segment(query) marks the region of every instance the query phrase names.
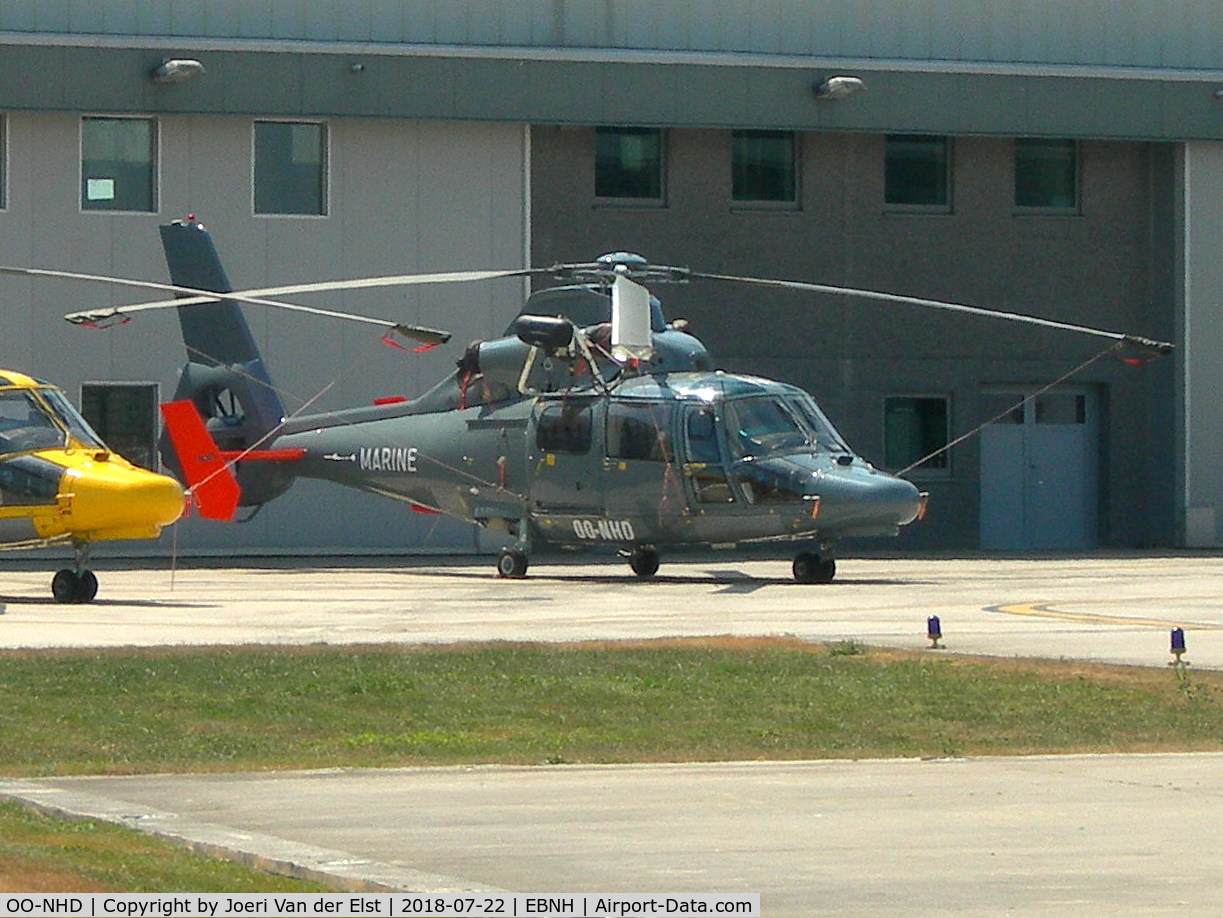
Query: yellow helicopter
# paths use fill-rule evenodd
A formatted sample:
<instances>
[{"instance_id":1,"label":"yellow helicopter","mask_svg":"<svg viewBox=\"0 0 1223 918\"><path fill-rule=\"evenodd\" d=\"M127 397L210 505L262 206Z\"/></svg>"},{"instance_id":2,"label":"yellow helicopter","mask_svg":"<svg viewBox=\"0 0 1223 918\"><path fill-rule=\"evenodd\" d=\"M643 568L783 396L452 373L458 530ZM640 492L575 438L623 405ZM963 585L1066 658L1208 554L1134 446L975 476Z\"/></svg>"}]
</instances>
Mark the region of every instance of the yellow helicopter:
<instances>
[{"instance_id":1,"label":"yellow helicopter","mask_svg":"<svg viewBox=\"0 0 1223 918\"><path fill-rule=\"evenodd\" d=\"M87 603L97 595L97 576L86 567L93 543L101 541L156 538L163 527L176 521L184 510L184 491L176 479L137 467L107 447L59 388L17 372L0 368L0 549L21 549L71 543L75 551L75 564L56 573L52 581L52 595L60 603Z\"/></svg>"}]
</instances>

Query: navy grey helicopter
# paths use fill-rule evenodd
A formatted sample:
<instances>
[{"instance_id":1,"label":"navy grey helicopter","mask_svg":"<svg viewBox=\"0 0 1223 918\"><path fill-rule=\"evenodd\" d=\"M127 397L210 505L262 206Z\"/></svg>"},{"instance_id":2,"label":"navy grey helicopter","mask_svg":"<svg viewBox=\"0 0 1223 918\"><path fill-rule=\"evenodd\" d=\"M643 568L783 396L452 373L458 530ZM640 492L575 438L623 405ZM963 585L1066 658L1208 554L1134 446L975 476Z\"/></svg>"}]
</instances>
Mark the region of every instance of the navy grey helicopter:
<instances>
[{"instance_id":1,"label":"navy grey helicopter","mask_svg":"<svg viewBox=\"0 0 1223 918\"><path fill-rule=\"evenodd\" d=\"M915 303L1085 332L1163 352L1171 345L1142 338L961 305L808 283L704 274L650 263L633 253L612 253L593 262L534 269L395 276L234 292L207 230L192 218L160 227L172 283L125 282L175 292L175 299L74 313L66 318L78 324L106 325L145 309L176 307L188 356L173 403L164 407L163 459L190 487L203 516L231 519L237 505L257 509L285 492L299 476L332 481L503 532L507 541L495 564L501 577L525 577L531 555L542 547L601 548L619 553L641 579L658 572L660 553L690 547L723 547L769 542L793 545L793 578L802 583L827 583L835 577L834 543L844 537L893 535L925 514L927 497L908 481L874 467L853 452L808 392L781 382L716 370L703 344L678 322L669 324L647 285L707 278ZM450 375L415 399L288 418L245 321L240 302L287 308L378 324L392 334L433 345L448 340L445 331L286 303L282 296L347 288L471 281L547 273L566 283L531 294L503 337L469 345Z\"/></svg>"}]
</instances>

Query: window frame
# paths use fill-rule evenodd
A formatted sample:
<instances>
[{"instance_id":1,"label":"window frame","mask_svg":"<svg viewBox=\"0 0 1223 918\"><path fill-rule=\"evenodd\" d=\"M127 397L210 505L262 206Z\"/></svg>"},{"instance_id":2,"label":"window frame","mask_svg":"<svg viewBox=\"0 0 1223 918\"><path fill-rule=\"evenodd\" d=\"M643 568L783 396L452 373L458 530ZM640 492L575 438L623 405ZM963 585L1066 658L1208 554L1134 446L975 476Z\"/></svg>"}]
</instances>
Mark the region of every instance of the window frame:
<instances>
[{"instance_id":1,"label":"window frame","mask_svg":"<svg viewBox=\"0 0 1223 918\"><path fill-rule=\"evenodd\" d=\"M1026 137L1018 137L1013 140L1012 151L1012 203L1016 214L1032 214L1078 216L1081 212L1081 188L1082 150L1079 140L1068 138ZM1020 150L1025 147L1032 149L1042 146L1050 147L1055 146L1071 151L1072 161L1070 165L1072 188L1072 204L1054 204L1020 203Z\"/></svg>"},{"instance_id":2,"label":"window frame","mask_svg":"<svg viewBox=\"0 0 1223 918\"><path fill-rule=\"evenodd\" d=\"M938 449L946 446L952 441L953 419L953 399L948 393L916 392L899 392L884 395L882 406L882 466L890 471L899 471ZM928 432L922 431L917 449L902 462L893 462L892 446L891 404L902 401L914 403L923 402L940 402L943 407L943 435L937 447L927 438ZM952 451L946 450L930 461L917 466L906 473L909 477L928 479L945 479L953 476ZM926 423L919 417L919 426Z\"/></svg>"},{"instance_id":3,"label":"window frame","mask_svg":"<svg viewBox=\"0 0 1223 918\"><path fill-rule=\"evenodd\" d=\"M951 214L954 209L954 137L942 134L919 134L889 133L884 136L884 158L883 199L885 207L889 212L909 213ZM893 200L895 182L901 178L897 173L902 164L893 154L893 145L902 142L919 143L925 141L937 141L941 147L941 201ZM911 168L921 167L919 163Z\"/></svg>"},{"instance_id":4,"label":"window frame","mask_svg":"<svg viewBox=\"0 0 1223 918\"><path fill-rule=\"evenodd\" d=\"M594 127L593 144L593 197L596 205L606 207L638 207L661 208L666 207L668 190L667 173L667 151L668 141L667 132L662 128L642 126L603 125ZM649 134L657 138L657 155L654 170L657 174L657 195L626 195L600 193L600 137L611 134L625 136Z\"/></svg>"},{"instance_id":5,"label":"window frame","mask_svg":"<svg viewBox=\"0 0 1223 918\"><path fill-rule=\"evenodd\" d=\"M256 218L325 219L330 216L331 206L331 123L325 119L292 118L256 118L251 121L251 199L251 214ZM320 184L319 193L319 211L260 210L259 177L260 172L259 165L259 125L314 126L320 131L318 179Z\"/></svg>"},{"instance_id":6,"label":"window frame","mask_svg":"<svg viewBox=\"0 0 1223 918\"><path fill-rule=\"evenodd\" d=\"M136 214L143 215L160 213L161 183L161 118L151 115L82 114L78 120L78 207L81 214ZM150 154L148 166L148 191L150 205L148 209L135 209L111 206L87 206L89 178L86 166L86 123L91 122L143 122L150 125L149 140Z\"/></svg>"},{"instance_id":7,"label":"window frame","mask_svg":"<svg viewBox=\"0 0 1223 918\"><path fill-rule=\"evenodd\" d=\"M773 210L792 211L799 210L801 205L801 142L799 132L791 130L745 129L731 130L730 143L731 167L731 205L735 210ZM788 182L788 196L778 197L759 196L755 197L740 196L736 188L741 172L741 163L738 153L740 140L761 139L783 139L789 139L788 177L783 183ZM742 163L742 169L750 169L754 163L747 161ZM756 168L762 172L767 170L767 164L757 164Z\"/></svg>"},{"instance_id":8,"label":"window frame","mask_svg":"<svg viewBox=\"0 0 1223 918\"><path fill-rule=\"evenodd\" d=\"M0 111L0 212L8 210L10 163L10 142L9 117L7 112Z\"/></svg>"}]
</instances>

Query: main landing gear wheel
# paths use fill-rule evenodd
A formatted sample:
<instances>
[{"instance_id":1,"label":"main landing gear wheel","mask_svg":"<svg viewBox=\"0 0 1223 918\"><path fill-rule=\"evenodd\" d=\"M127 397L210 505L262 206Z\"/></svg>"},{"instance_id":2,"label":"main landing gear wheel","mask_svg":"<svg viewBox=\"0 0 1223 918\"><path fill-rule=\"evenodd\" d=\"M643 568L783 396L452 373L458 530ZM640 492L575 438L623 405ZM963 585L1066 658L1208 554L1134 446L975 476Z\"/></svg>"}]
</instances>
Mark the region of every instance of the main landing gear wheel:
<instances>
[{"instance_id":1,"label":"main landing gear wheel","mask_svg":"<svg viewBox=\"0 0 1223 918\"><path fill-rule=\"evenodd\" d=\"M634 574L641 579L649 579L655 575L659 567L660 562L658 552L651 548L638 548L633 550L629 556L629 564Z\"/></svg>"},{"instance_id":2,"label":"main landing gear wheel","mask_svg":"<svg viewBox=\"0 0 1223 918\"><path fill-rule=\"evenodd\" d=\"M836 570L835 560L830 558L822 558L819 554L811 552L802 552L795 557L792 568L794 579L800 583L828 583L834 579Z\"/></svg>"},{"instance_id":3,"label":"main landing gear wheel","mask_svg":"<svg viewBox=\"0 0 1223 918\"><path fill-rule=\"evenodd\" d=\"M91 602L96 596L98 588L98 582L94 573L88 569L78 572L66 568L57 572L52 581L52 592L56 602L63 603L81 604Z\"/></svg>"},{"instance_id":4,"label":"main landing gear wheel","mask_svg":"<svg viewBox=\"0 0 1223 918\"><path fill-rule=\"evenodd\" d=\"M498 558L497 565L497 570L500 577L518 579L524 578L528 567L528 559L526 554L520 551L506 549L502 551Z\"/></svg>"}]
</instances>

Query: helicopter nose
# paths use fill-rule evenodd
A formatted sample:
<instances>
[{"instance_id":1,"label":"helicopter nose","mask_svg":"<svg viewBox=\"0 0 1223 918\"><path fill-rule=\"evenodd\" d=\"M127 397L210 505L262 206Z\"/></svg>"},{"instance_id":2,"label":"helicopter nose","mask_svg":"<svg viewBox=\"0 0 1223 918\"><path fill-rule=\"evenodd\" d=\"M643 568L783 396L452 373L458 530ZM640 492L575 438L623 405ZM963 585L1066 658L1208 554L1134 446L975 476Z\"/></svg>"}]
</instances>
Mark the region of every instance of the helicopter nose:
<instances>
[{"instance_id":1,"label":"helicopter nose","mask_svg":"<svg viewBox=\"0 0 1223 918\"><path fill-rule=\"evenodd\" d=\"M826 478L821 489L821 508L819 512L821 521L836 522L846 525L893 527L902 526L918 518L924 510L925 498L912 483L873 469L852 468Z\"/></svg>"},{"instance_id":2,"label":"helicopter nose","mask_svg":"<svg viewBox=\"0 0 1223 918\"><path fill-rule=\"evenodd\" d=\"M897 525L904 525L913 521L923 514L927 497L918 491L917 487L903 479L889 477L881 488L880 501L895 511Z\"/></svg>"},{"instance_id":3,"label":"helicopter nose","mask_svg":"<svg viewBox=\"0 0 1223 918\"><path fill-rule=\"evenodd\" d=\"M175 522L183 512L184 496L182 487L175 479L130 465L125 460L106 456L69 471L68 489L71 495L70 509L71 525L74 532L85 533L94 538L155 538L162 527Z\"/></svg>"}]
</instances>

